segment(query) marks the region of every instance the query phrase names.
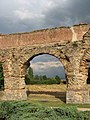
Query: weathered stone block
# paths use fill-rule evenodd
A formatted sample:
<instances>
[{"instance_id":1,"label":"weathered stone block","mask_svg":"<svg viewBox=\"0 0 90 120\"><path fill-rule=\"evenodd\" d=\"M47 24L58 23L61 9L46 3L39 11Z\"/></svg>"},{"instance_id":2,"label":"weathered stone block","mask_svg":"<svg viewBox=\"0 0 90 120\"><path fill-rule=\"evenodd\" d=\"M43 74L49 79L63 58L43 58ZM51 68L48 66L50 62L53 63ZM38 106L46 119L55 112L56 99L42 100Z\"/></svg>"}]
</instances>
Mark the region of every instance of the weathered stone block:
<instances>
[{"instance_id":1,"label":"weathered stone block","mask_svg":"<svg viewBox=\"0 0 90 120\"><path fill-rule=\"evenodd\" d=\"M5 89L3 93L3 98L2 96L1 100L6 100L4 101L11 100L27 100L27 96L25 88L23 91L23 89L21 90L15 90Z\"/></svg>"},{"instance_id":2,"label":"weathered stone block","mask_svg":"<svg viewBox=\"0 0 90 120\"><path fill-rule=\"evenodd\" d=\"M66 95L66 103L80 104L83 104L90 103L90 100L89 91L87 88L86 90L82 89L79 89L75 90L67 90Z\"/></svg>"}]
</instances>

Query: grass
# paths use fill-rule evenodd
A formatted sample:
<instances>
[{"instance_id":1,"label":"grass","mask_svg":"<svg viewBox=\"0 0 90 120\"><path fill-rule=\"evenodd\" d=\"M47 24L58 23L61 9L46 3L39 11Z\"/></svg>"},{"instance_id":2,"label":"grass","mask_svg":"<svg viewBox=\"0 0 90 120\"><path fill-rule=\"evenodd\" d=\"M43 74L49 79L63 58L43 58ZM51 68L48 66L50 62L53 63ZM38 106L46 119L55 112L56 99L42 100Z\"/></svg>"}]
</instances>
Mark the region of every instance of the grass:
<instances>
[{"instance_id":1,"label":"grass","mask_svg":"<svg viewBox=\"0 0 90 120\"><path fill-rule=\"evenodd\" d=\"M65 104L66 95L65 91L66 93L66 85L64 84L58 84L60 85L56 84L52 84L54 85L27 85L27 88L29 92L28 95L28 101L32 103L35 103L40 104L44 106L55 107L61 106L61 104Z\"/></svg>"},{"instance_id":2,"label":"grass","mask_svg":"<svg viewBox=\"0 0 90 120\"><path fill-rule=\"evenodd\" d=\"M57 85L53 84L54 85L27 85L26 87L28 90L28 98L26 102L28 102L34 104L39 104L46 107L54 107L69 106L75 106L81 108L90 108L90 104L67 104L65 103L66 97L66 92L67 86L64 84ZM90 91L90 85L87 85L87 86L89 89ZM0 96L2 97L2 92L0 92Z\"/></svg>"},{"instance_id":3,"label":"grass","mask_svg":"<svg viewBox=\"0 0 90 120\"><path fill-rule=\"evenodd\" d=\"M29 95L28 93L28 100L26 101L18 101L0 102L0 119L5 120L73 120L90 120L90 111L86 112L78 111L77 108L90 108L90 104L65 104L64 100L66 95L64 94L66 91L66 85L60 84L62 85L28 85L27 88L30 93ZM87 86L90 88L90 85Z\"/></svg>"},{"instance_id":4,"label":"grass","mask_svg":"<svg viewBox=\"0 0 90 120\"><path fill-rule=\"evenodd\" d=\"M56 85L58 84L55 84L51 85L28 85L27 88L30 93L29 93L28 97L28 101L32 103L40 104L44 106L54 107L69 106L75 106L81 108L90 108L90 104L67 104L65 103L66 97L66 92L67 86L64 84ZM90 85L87 85L87 86L89 89L90 91Z\"/></svg>"},{"instance_id":5,"label":"grass","mask_svg":"<svg viewBox=\"0 0 90 120\"><path fill-rule=\"evenodd\" d=\"M27 89L33 91L59 91L63 92L64 91L65 92L67 87L66 86L65 84L53 84L51 85L27 85Z\"/></svg>"}]
</instances>

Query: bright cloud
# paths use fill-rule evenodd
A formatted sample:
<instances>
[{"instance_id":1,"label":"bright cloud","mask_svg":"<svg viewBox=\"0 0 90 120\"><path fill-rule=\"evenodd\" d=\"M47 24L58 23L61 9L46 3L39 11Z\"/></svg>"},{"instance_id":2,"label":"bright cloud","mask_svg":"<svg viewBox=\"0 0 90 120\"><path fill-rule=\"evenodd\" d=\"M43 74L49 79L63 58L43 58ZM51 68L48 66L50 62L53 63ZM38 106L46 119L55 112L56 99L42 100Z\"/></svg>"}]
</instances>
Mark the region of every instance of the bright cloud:
<instances>
[{"instance_id":1,"label":"bright cloud","mask_svg":"<svg viewBox=\"0 0 90 120\"><path fill-rule=\"evenodd\" d=\"M61 66L63 65L58 61L50 61L52 62L48 61L46 62L41 62L31 63L30 67L31 66L35 71L40 71L50 69L55 67L56 68L60 67Z\"/></svg>"},{"instance_id":2,"label":"bright cloud","mask_svg":"<svg viewBox=\"0 0 90 120\"><path fill-rule=\"evenodd\" d=\"M61 78L65 78L65 73L64 69L62 65L59 61L50 61L52 62L48 61L46 62L41 62L31 63L31 65L30 65L33 69L34 74L39 75L47 75L48 77L52 77L53 75L53 77L57 75L61 76L59 77Z\"/></svg>"}]
</instances>

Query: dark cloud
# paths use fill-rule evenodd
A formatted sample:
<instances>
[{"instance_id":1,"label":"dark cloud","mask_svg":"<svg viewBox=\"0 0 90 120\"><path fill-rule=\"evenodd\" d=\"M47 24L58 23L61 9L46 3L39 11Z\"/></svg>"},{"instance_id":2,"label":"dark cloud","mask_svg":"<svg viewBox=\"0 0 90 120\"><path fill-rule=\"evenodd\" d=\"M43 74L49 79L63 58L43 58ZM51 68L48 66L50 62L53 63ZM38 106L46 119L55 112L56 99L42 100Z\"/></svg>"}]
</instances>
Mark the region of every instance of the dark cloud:
<instances>
[{"instance_id":1,"label":"dark cloud","mask_svg":"<svg viewBox=\"0 0 90 120\"><path fill-rule=\"evenodd\" d=\"M90 12L90 6L89 6L90 4L90 0L74 0L76 1L72 0L72 5L70 11L73 11L71 12L72 14L71 15L79 21L77 22L89 22L90 24L90 15L89 10Z\"/></svg>"},{"instance_id":2,"label":"dark cloud","mask_svg":"<svg viewBox=\"0 0 90 120\"><path fill-rule=\"evenodd\" d=\"M65 6L61 6L61 4L59 4L55 7L48 10L45 14L45 26L51 26L51 27L64 25L65 26L69 26L75 24L79 24L77 23L83 22L90 23L90 12L89 14L90 8L90 0L67 0Z\"/></svg>"},{"instance_id":3,"label":"dark cloud","mask_svg":"<svg viewBox=\"0 0 90 120\"><path fill-rule=\"evenodd\" d=\"M25 26L22 24L13 20L13 19L6 17L0 17L0 33L8 33L17 32L24 31L25 30Z\"/></svg>"}]
</instances>

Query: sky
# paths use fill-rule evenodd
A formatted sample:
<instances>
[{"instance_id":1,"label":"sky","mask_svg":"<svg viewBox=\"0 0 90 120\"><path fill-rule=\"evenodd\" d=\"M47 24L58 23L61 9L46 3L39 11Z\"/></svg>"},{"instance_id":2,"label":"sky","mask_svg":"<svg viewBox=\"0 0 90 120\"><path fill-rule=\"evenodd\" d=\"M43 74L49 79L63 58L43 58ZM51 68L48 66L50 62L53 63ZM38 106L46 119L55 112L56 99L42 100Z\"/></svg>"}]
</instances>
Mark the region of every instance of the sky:
<instances>
[{"instance_id":1,"label":"sky","mask_svg":"<svg viewBox=\"0 0 90 120\"><path fill-rule=\"evenodd\" d=\"M33 31L33 30L49 28L63 26L71 26L74 24L78 24L83 22L84 23L90 23L90 0L0 0L0 33L7 33L24 32Z\"/></svg>"},{"instance_id":2,"label":"sky","mask_svg":"<svg viewBox=\"0 0 90 120\"><path fill-rule=\"evenodd\" d=\"M46 75L48 77L55 77L57 74L60 78L65 79L65 73L64 68L61 62L55 57L47 54L43 54L43 55L36 56L35 59L34 57L30 63L30 67L33 68L34 75Z\"/></svg>"}]
</instances>

